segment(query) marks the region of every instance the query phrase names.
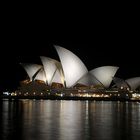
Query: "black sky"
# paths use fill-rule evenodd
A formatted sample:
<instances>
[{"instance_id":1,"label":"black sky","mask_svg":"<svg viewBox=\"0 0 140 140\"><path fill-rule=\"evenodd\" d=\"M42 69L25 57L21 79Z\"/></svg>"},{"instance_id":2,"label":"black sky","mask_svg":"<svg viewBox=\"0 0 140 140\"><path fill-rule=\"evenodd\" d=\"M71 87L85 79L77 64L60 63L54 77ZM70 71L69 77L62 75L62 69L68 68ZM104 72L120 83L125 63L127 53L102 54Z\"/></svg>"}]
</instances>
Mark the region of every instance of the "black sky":
<instances>
[{"instance_id":1,"label":"black sky","mask_svg":"<svg viewBox=\"0 0 140 140\"><path fill-rule=\"evenodd\" d=\"M120 13L114 13L110 12L105 12L97 13L89 15L85 15L82 13L74 15L59 16L59 14L51 17L45 16L30 15L26 16L20 15L12 17L9 13L8 19L2 22L4 26L1 26L1 45L0 58L1 66L0 73L1 71L0 86L0 90L11 89L16 88L21 80L26 79L26 73L23 69L19 64L20 62L25 63L41 63L39 57L43 55L57 59L58 57L53 45L59 45L68 49L80 57L87 67L90 70L97 67L107 65L119 66L120 68L116 75L117 76L124 79L137 76L140 76L139 51L140 42L139 27L139 22L138 17L126 12Z\"/></svg>"}]
</instances>

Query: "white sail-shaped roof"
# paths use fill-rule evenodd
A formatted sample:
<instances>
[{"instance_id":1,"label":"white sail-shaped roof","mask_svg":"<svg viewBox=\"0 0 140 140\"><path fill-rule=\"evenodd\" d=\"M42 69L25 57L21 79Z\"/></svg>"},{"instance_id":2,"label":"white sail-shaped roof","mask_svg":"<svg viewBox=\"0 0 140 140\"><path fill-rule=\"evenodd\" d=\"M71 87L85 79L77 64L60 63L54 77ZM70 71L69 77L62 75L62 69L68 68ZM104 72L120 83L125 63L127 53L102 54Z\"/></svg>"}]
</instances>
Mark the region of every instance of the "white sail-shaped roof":
<instances>
[{"instance_id":1,"label":"white sail-shaped roof","mask_svg":"<svg viewBox=\"0 0 140 140\"><path fill-rule=\"evenodd\" d=\"M62 80L59 69L57 69L53 77L52 82L53 84L53 82L58 83L60 83L64 85L64 82Z\"/></svg>"},{"instance_id":2,"label":"white sail-shaped roof","mask_svg":"<svg viewBox=\"0 0 140 140\"><path fill-rule=\"evenodd\" d=\"M41 80L45 82L46 84L46 77L43 67L37 74L35 78L35 80Z\"/></svg>"},{"instance_id":3,"label":"white sail-shaped roof","mask_svg":"<svg viewBox=\"0 0 140 140\"><path fill-rule=\"evenodd\" d=\"M57 70L55 76L54 74L53 82L57 81L55 82L60 81L57 79L60 79L62 84L63 84L64 87L65 85L64 72L63 71L61 63L57 61L56 66L57 66ZM56 80L55 81L55 79L56 79Z\"/></svg>"},{"instance_id":4,"label":"white sail-shaped roof","mask_svg":"<svg viewBox=\"0 0 140 140\"><path fill-rule=\"evenodd\" d=\"M131 88L131 90L134 90L140 86L140 77L135 77L133 78L132 78L125 80L127 82Z\"/></svg>"},{"instance_id":5,"label":"white sail-shaped roof","mask_svg":"<svg viewBox=\"0 0 140 140\"><path fill-rule=\"evenodd\" d=\"M42 56L41 59L42 63L44 67L45 72L48 85L51 85L52 83L53 78L55 75L58 68L58 63L61 63L51 58ZM59 74L60 76L62 75L60 74Z\"/></svg>"},{"instance_id":6,"label":"white sail-shaped roof","mask_svg":"<svg viewBox=\"0 0 140 140\"><path fill-rule=\"evenodd\" d=\"M86 67L82 61L74 54L70 51L64 48L59 46L55 46L56 49L62 64L64 74L66 85L67 87L71 87L72 86L84 75L88 72L87 68Z\"/></svg>"},{"instance_id":7,"label":"white sail-shaped roof","mask_svg":"<svg viewBox=\"0 0 140 140\"><path fill-rule=\"evenodd\" d=\"M88 73L85 75L81 78L80 77L80 81L79 79L77 83L89 86L94 85L99 85L103 86L101 82L100 84L100 80L99 82L91 73Z\"/></svg>"},{"instance_id":8,"label":"white sail-shaped roof","mask_svg":"<svg viewBox=\"0 0 140 140\"><path fill-rule=\"evenodd\" d=\"M28 75L30 79L31 82L33 79L34 74L43 66L36 64L21 64L24 68Z\"/></svg>"},{"instance_id":9,"label":"white sail-shaped roof","mask_svg":"<svg viewBox=\"0 0 140 140\"><path fill-rule=\"evenodd\" d=\"M113 77L113 82L116 84L112 86L115 87L113 86L117 86L119 88L123 87L124 88L129 88L129 87L128 83L124 80L120 78L116 77Z\"/></svg>"},{"instance_id":10,"label":"white sail-shaped roof","mask_svg":"<svg viewBox=\"0 0 140 140\"><path fill-rule=\"evenodd\" d=\"M103 67L99 67L94 69L89 72L97 78L95 79L98 79L107 89L109 87L112 81L112 79L116 73L119 67L111 66L101 66Z\"/></svg>"}]
</instances>

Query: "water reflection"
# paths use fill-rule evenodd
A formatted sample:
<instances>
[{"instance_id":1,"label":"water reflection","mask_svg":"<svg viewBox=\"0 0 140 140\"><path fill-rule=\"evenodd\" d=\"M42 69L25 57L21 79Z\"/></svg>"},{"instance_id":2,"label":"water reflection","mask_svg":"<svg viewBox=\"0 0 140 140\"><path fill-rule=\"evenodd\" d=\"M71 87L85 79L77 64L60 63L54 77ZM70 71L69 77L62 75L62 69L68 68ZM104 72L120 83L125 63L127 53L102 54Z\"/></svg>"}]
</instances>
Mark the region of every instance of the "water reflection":
<instances>
[{"instance_id":1,"label":"water reflection","mask_svg":"<svg viewBox=\"0 0 140 140\"><path fill-rule=\"evenodd\" d=\"M140 104L131 102L122 102L88 101L64 101L66 100L61 101L47 100L26 100L10 101L6 100L0 102L0 138L1 140L5 139L32 140L30 139L41 140L78 140L76 139L83 140L91 139L98 140L117 140L122 139L131 140L135 140L139 139L140 135Z\"/></svg>"}]
</instances>

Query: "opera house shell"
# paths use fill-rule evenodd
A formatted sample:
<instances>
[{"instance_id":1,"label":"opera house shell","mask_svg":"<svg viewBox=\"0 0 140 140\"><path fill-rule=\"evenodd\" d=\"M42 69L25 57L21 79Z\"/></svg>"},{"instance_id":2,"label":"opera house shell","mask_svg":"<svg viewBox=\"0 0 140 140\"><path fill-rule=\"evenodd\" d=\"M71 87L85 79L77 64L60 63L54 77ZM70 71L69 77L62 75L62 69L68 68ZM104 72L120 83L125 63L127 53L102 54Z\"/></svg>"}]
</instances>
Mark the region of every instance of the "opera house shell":
<instances>
[{"instance_id":1,"label":"opera house shell","mask_svg":"<svg viewBox=\"0 0 140 140\"><path fill-rule=\"evenodd\" d=\"M135 91L139 88L140 90L140 77L136 77L124 80L119 78L115 76L119 68L120 67L114 66L103 66L95 68L91 70L88 70L87 68L80 58L74 54L74 53L67 49L59 46L55 46L56 51L58 55L59 60L57 60L44 56L40 56L41 64L26 64L22 63L21 65L25 70L28 76L28 79L23 81L22 85L21 85L20 90L18 90L19 94L21 91L25 96L29 94L30 92L30 95L49 95L51 92L51 95L55 94L56 95L62 96L64 95L73 96L73 94L79 97L106 97L114 97L114 96L118 98L120 97L119 92L124 90L126 94L120 94L122 95L126 95L123 97L127 98L128 96L128 91ZM138 95L139 97L140 99L140 95Z\"/></svg>"},{"instance_id":2,"label":"opera house shell","mask_svg":"<svg viewBox=\"0 0 140 140\"><path fill-rule=\"evenodd\" d=\"M114 80L115 86L117 86L119 88L126 88L134 91L138 88L140 87L140 77L135 77L124 80L119 78L114 77L113 82Z\"/></svg>"},{"instance_id":3,"label":"opera house shell","mask_svg":"<svg viewBox=\"0 0 140 140\"><path fill-rule=\"evenodd\" d=\"M67 88L71 88L77 84L82 84L88 86L94 85L98 85L105 88L109 88L110 85L114 76L119 68L114 66L103 66L98 68L92 69L94 70L88 71L88 70L84 63L80 60L80 58L70 51L64 48L59 46L55 46L55 48L57 52L60 59L60 62L51 58L43 56L39 57L41 58L42 65L34 64L20 64L23 66L27 73L30 80L30 81L39 80L44 81L47 85L51 86L53 82L54 83L59 83L63 85L63 86Z\"/></svg>"}]
</instances>

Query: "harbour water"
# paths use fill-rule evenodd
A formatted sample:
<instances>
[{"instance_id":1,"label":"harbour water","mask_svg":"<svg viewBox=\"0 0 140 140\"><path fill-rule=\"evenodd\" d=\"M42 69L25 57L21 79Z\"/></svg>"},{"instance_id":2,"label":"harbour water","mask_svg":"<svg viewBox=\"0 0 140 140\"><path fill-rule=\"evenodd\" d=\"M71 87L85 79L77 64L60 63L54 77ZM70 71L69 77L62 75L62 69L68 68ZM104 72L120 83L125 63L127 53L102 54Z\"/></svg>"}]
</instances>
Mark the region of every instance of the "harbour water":
<instances>
[{"instance_id":1,"label":"harbour water","mask_svg":"<svg viewBox=\"0 0 140 140\"><path fill-rule=\"evenodd\" d=\"M140 140L140 104L136 102L129 102L107 101L90 101L54 100L35 100L24 99L20 100L11 100L13 101L5 100L0 100L0 140L12 140L10 139L19 140L125 140Z\"/></svg>"}]
</instances>

